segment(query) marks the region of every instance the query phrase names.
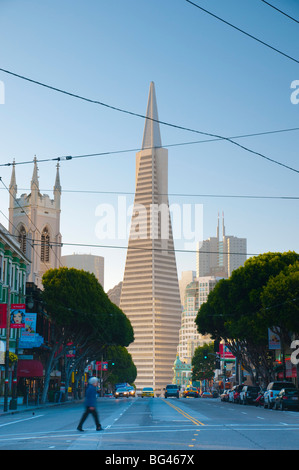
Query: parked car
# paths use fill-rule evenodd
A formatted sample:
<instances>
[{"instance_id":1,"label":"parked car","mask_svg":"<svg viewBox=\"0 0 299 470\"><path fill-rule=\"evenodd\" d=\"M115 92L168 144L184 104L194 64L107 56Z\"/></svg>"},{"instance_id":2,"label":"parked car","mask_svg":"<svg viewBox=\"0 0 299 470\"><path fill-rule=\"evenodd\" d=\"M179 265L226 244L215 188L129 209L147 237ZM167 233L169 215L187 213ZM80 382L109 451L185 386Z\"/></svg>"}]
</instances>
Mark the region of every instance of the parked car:
<instances>
[{"instance_id":1,"label":"parked car","mask_svg":"<svg viewBox=\"0 0 299 470\"><path fill-rule=\"evenodd\" d=\"M166 398L170 397L174 397L179 398L180 390L179 386L175 384L168 384L164 390L164 397Z\"/></svg>"},{"instance_id":2,"label":"parked car","mask_svg":"<svg viewBox=\"0 0 299 470\"><path fill-rule=\"evenodd\" d=\"M258 396L260 391L260 387L258 386L256 386L244 385L242 390L241 390L239 399L240 403L245 405L246 404L253 403L254 401Z\"/></svg>"},{"instance_id":3,"label":"parked car","mask_svg":"<svg viewBox=\"0 0 299 470\"><path fill-rule=\"evenodd\" d=\"M273 407L273 409L277 409L284 410L285 408L292 409L299 409L299 391L298 389L288 388L283 388L279 393L275 399Z\"/></svg>"},{"instance_id":4,"label":"parked car","mask_svg":"<svg viewBox=\"0 0 299 470\"><path fill-rule=\"evenodd\" d=\"M276 381L268 384L267 388L264 394L264 408L272 408L276 397L283 388L287 388L296 389L295 385L291 382L281 381Z\"/></svg>"},{"instance_id":5,"label":"parked car","mask_svg":"<svg viewBox=\"0 0 299 470\"><path fill-rule=\"evenodd\" d=\"M229 398L229 391L231 390L227 390L227 389L223 391L220 395L220 397L221 401L226 402L228 402Z\"/></svg>"},{"instance_id":6,"label":"parked car","mask_svg":"<svg viewBox=\"0 0 299 470\"><path fill-rule=\"evenodd\" d=\"M229 401L235 403L239 403L239 399L240 393L243 387L243 385L236 385L230 390L229 395Z\"/></svg>"},{"instance_id":7,"label":"parked car","mask_svg":"<svg viewBox=\"0 0 299 470\"><path fill-rule=\"evenodd\" d=\"M141 397L143 398L144 397L154 397L154 391L152 387L147 387L143 388L143 389L141 393Z\"/></svg>"},{"instance_id":8,"label":"parked car","mask_svg":"<svg viewBox=\"0 0 299 470\"><path fill-rule=\"evenodd\" d=\"M129 398L129 391L125 387L123 388L117 388L114 395L115 397L116 398L125 397Z\"/></svg>"},{"instance_id":9,"label":"parked car","mask_svg":"<svg viewBox=\"0 0 299 470\"><path fill-rule=\"evenodd\" d=\"M197 389L197 388L190 386L189 385L183 393L183 396L184 398L189 397L193 397L197 398L199 397L199 393Z\"/></svg>"}]
</instances>

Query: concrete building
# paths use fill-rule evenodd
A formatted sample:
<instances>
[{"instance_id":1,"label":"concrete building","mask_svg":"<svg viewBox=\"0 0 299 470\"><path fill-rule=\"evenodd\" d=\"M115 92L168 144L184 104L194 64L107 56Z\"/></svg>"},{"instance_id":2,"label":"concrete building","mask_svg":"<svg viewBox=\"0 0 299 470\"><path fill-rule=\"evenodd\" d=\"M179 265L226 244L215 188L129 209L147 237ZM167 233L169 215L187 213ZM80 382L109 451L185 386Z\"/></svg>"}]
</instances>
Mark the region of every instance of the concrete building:
<instances>
[{"instance_id":1,"label":"concrete building","mask_svg":"<svg viewBox=\"0 0 299 470\"><path fill-rule=\"evenodd\" d=\"M122 286L122 282L119 282L119 283L109 290L108 289L107 294L111 302L112 302L119 307L120 303L121 294Z\"/></svg>"},{"instance_id":2,"label":"concrete building","mask_svg":"<svg viewBox=\"0 0 299 470\"><path fill-rule=\"evenodd\" d=\"M70 268L82 269L89 272L94 274L97 279L104 289L104 259L103 257L90 254L73 254L71 255L65 255L61 257L61 261L63 266Z\"/></svg>"},{"instance_id":3,"label":"concrete building","mask_svg":"<svg viewBox=\"0 0 299 470\"><path fill-rule=\"evenodd\" d=\"M181 326L179 334L179 344L177 350L180 361L184 363L191 364L192 359L195 350L198 346L202 346L206 343L212 342L209 335L203 336L197 332L197 326L195 323L196 316L201 305L206 302L209 294L220 279L219 277L209 276L197 278L194 281L188 284L185 290L184 301L184 306L182 314Z\"/></svg>"},{"instance_id":4,"label":"concrete building","mask_svg":"<svg viewBox=\"0 0 299 470\"><path fill-rule=\"evenodd\" d=\"M218 218L217 232L216 236L203 241L201 244L197 246L196 259L196 277L207 276L218 276L227 278L231 276L233 270L241 266L243 266L247 258L247 239L225 234L224 215L222 221L222 234L220 234L219 213Z\"/></svg>"},{"instance_id":5,"label":"concrete building","mask_svg":"<svg viewBox=\"0 0 299 470\"><path fill-rule=\"evenodd\" d=\"M20 244L23 252L31 262L30 270L27 280L29 282L33 282L37 287L42 288L42 276L49 268L59 268L61 264L60 206L61 198L61 189L59 171L59 164L57 164L56 178L53 190L54 198L52 199L46 194L42 195L39 190L39 183L37 161L34 157L34 167L31 182L31 194L23 194L17 199L17 187L16 180L15 165L13 165L11 180L9 188L10 193L9 206L9 232L16 237Z\"/></svg>"},{"instance_id":6,"label":"concrete building","mask_svg":"<svg viewBox=\"0 0 299 470\"><path fill-rule=\"evenodd\" d=\"M137 368L137 378L135 382L138 390L149 385L159 392L168 383L172 383L173 369L179 337L179 331L181 320L181 306L176 263L171 222L169 213L168 192L168 151L162 147L159 125L154 83L152 82L150 87L142 147L141 151L136 154L136 180L134 204L121 297L120 307L129 318L134 329L135 341L128 349Z\"/></svg>"},{"instance_id":7,"label":"concrete building","mask_svg":"<svg viewBox=\"0 0 299 470\"><path fill-rule=\"evenodd\" d=\"M196 272L194 271L183 271L181 274L181 278L179 281L180 294L182 309L184 308L184 302L185 292L187 285L191 283L195 279L196 275Z\"/></svg>"}]
</instances>

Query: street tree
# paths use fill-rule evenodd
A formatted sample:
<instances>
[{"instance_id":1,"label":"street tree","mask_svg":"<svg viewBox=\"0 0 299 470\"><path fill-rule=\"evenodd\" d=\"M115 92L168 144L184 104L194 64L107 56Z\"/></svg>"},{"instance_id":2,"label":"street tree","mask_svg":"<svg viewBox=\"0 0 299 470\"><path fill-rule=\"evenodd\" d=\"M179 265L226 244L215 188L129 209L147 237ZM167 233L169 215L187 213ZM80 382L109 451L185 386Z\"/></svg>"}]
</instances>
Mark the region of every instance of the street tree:
<instances>
[{"instance_id":1,"label":"street tree","mask_svg":"<svg viewBox=\"0 0 299 470\"><path fill-rule=\"evenodd\" d=\"M192 381L200 381L212 379L214 377L215 365L215 355L214 351L213 342L196 348L192 360Z\"/></svg>"},{"instance_id":2,"label":"street tree","mask_svg":"<svg viewBox=\"0 0 299 470\"><path fill-rule=\"evenodd\" d=\"M130 322L123 312L114 304L110 300L93 274L86 271L63 267L59 269L52 269L46 272L43 277L43 301L50 319L53 334L51 351L48 357L45 374L45 380L42 401L45 402L52 371L56 366L59 359L64 358L66 366L70 365L66 358L70 345L75 352L76 358L81 367L89 361L96 359L106 345L114 344L124 346L128 346L134 339L133 329ZM65 377L67 382L71 372L70 366Z\"/></svg>"},{"instance_id":3,"label":"street tree","mask_svg":"<svg viewBox=\"0 0 299 470\"><path fill-rule=\"evenodd\" d=\"M282 368L284 380L286 378L285 355L290 346L293 338L298 339L299 335L299 261L288 266L276 276L271 277L261 293L261 299L263 307L260 312L260 315L275 334L280 338L280 342L282 354Z\"/></svg>"},{"instance_id":4,"label":"street tree","mask_svg":"<svg viewBox=\"0 0 299 470\"><path fill-rule=\"evenodd\" d=\"M268 348L268 328L274 323L261 313L264 306L262 302L262 293L269 280L276 276L288 266L298 262L299 256L295 251L286 253L268 253L248 259L243 266L234 271L229 279L220 280L210 294L206 303L201 306L197 315L196 322L199 333L211 335L213 339L224 339L231 352L236 356L241 364L251 373L254 381L254 370L265 384L273 378L272 358Z\"/></svg>"},{"instance_id":5,"label":"street tree","mask_svg":"<svg viewBox=\"0 0 299 470\"><path fill-rule=\"evenodd\" d=\"M104 375L104 382L113 386L117 383L128 383L133 384L137 376L137 370L135 365L130 354L125 347L115 345L107 347L106 356L108 363L108 373Z\"/></svg>"}]
</instances>

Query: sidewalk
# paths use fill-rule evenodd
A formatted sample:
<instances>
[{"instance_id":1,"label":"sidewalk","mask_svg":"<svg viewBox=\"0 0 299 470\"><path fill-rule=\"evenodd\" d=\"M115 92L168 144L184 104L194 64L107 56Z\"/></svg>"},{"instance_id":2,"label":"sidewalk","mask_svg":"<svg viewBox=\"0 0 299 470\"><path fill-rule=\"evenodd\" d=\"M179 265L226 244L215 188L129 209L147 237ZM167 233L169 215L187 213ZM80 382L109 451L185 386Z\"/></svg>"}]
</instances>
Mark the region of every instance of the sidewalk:
<instances>
[{"instance_id":1,"label":"sidewalk","mask_svg":"<svg viewBox=\"0 0 299 470\"><path fill-rule=\"evenodd\" d=\"M60 402L61 403L55 402L47 402L43 404L33 405L35 404L21 405L17 405L17 409L13 410L9 409L9 402L8 405L8 409L5 413L4 410L4 406L2 403L0 406L0 417L2 416L23 412L30 411L32 412L39 409L52 407L66 405L70 404L79 403L83 401L83 399L79 400L69 399L68 401Z\"/></svg>"}]
</instances>

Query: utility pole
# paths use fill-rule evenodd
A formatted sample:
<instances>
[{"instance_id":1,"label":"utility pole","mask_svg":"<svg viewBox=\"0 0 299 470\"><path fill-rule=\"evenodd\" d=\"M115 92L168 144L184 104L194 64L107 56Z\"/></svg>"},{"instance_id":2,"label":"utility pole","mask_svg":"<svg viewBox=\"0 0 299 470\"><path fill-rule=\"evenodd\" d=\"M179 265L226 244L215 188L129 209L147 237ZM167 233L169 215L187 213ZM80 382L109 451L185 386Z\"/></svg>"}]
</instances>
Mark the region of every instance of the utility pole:
<instances>
[{"instance_id":1,"label":"utility pole","mask_svg":"<svg viewBox=\"0 0 299 470\"><path fill-rule=\"evenodd\" d=\"M4 401L4 411L5 413L8 409L8 402L9 380L9 348L10 328L10 324L11 302L11 291L10 286L8 286L7 311L7 315L6 336L6 342L5 363L5 380Z\"/></svg>"}]
</instances>

